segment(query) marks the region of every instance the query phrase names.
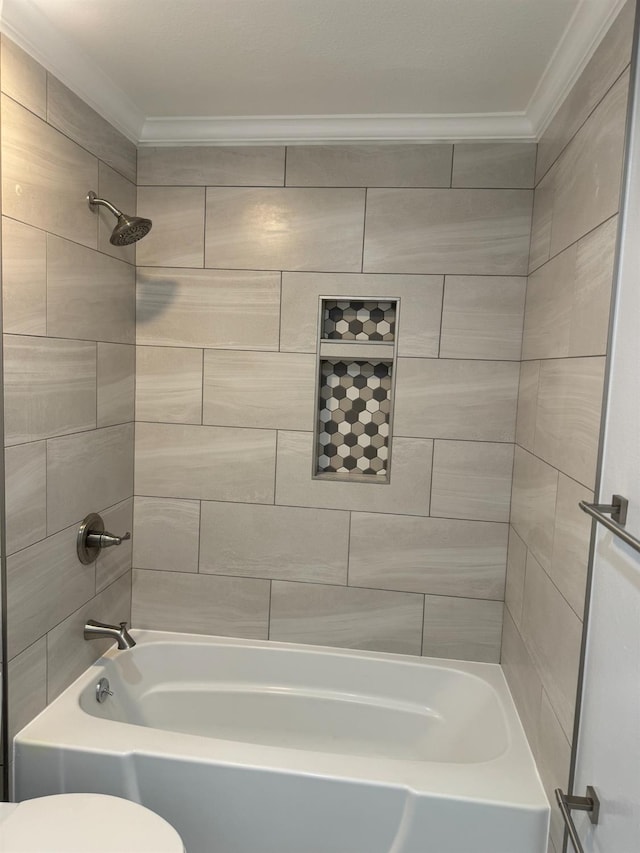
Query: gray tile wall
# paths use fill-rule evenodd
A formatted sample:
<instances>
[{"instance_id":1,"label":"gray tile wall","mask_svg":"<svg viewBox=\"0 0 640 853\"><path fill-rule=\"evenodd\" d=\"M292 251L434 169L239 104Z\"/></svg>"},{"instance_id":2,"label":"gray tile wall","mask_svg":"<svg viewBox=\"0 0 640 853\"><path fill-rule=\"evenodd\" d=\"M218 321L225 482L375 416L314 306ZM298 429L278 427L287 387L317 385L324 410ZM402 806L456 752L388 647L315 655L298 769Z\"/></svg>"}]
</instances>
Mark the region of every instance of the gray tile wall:
<instances>
[{"instance_id":1,"label":"gray tile wall","mask_svg":"<svg viewBox=\"0 0 640 853\"><path fill-rule=\"evenodd\" d=\"M136 625L492 661L499 660L517 400L535 161L535 145L302 146L289 148L139 149L139 204L154 221L154 232L138 248L136 431L133 620ZM318 300L321 296L400 298L395 422L390 485L312 479Z\"/></svg>"},{"instance_id":2,"label":"gray tile wall","mask_svg":"<svg viewBox=\"0 0 640 853\"><path fill-rule=\"evenodd\" d=\"M106 648L105 641L86 643L81 633L86 618L114 621L131 618L131 544L101 555L97 563L84 567L77 559L75 547L76 526L89 511L101 512L108 527L118 533L133 529L133 439L135 356L135 253L108 244L112 222L106 214L94 215L84 200L90 188L131 212L136 204L136 148L8 39L1 37L2 129L2 289L4 324L5 463L6 469L9 730L12 735L54 698Z\"/></svg>"},{"instance_id":3,"label":"gray tile wall","mask_svg":"<svg viewBox=\"0 0 640 853\"><path fill-rule=\"evenodd\" d=\"M593 499L619 200L634 4L629 1L595 53L539 144L518 406L506 590L505 622L502 643L502 663L552 803L554 788L567 786L584 609L590 521L577 507L578 500ZM562 824L557 809L552 810L551 849L562 850Z\"/></svg>"}]
</instances>

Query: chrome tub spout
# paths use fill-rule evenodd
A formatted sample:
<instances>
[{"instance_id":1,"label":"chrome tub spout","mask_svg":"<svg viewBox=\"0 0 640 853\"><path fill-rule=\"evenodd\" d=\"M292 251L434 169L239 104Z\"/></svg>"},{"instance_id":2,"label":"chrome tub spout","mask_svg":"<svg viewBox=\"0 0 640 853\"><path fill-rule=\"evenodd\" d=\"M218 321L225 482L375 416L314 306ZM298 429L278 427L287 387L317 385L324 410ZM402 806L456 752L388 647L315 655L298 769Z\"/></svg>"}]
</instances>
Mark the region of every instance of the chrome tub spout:
<instances>
[{"instance_id":1,"label":"chrome tub spout","mask_svg":"<svg viewBox=\"0 0 640 853\"><path fill-rule=\"evenodd\" d=\"M102 638L109 638L115 640L120 650L130 649L136 645L136 643L127 630L127 622L121 622L119 627L94 620L88 620L84 629L84 638L88 640Z\"/></svg>"}]
</instances>

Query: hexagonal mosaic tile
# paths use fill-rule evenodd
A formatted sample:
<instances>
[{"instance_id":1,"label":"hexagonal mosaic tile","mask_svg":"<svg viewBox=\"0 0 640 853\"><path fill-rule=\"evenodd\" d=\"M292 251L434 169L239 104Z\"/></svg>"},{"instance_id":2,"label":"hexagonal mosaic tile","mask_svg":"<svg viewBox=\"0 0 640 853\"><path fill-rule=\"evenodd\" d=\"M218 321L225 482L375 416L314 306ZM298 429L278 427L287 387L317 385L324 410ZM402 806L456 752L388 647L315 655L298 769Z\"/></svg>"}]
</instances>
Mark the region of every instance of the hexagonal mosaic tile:
<instances>
[{"instance_id":1,"label":"hexagonal mosaic tile","mask_svg":"<svg viewBox=\"0 0 640 853\"><path fill-rule=\"evenodd\" d=\"M323 300L323 338L328 339L373 341L393 341L395 336L396 308L396 302L360 301L355 300L343 301Z\"/></svg>"},{"instance_id":2,"label":"hexagonal mosaic tile","mask_svg":"<svg viewBox=\"0 0 640 853\"><path fill-rule=\"evenodd\" d=\"M317 472L347 473L386 476L388 463L389 421L391 405L391 362L339 361L321 360L321 369L317 463Z\"/></svg>"}]
</instances>

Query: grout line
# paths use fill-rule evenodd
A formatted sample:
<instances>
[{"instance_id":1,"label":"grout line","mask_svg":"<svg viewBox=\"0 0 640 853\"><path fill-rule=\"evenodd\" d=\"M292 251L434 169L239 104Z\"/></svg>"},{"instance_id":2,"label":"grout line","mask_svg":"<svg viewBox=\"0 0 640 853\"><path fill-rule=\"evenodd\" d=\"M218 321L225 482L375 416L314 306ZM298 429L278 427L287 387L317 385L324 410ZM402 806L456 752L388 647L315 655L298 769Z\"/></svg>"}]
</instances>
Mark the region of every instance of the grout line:
<instances>
[{"instance_id":1,"label":"grout line","mask_svg":"<svg viewBox=\"0 0 640 853\"><path fill-rule=\"evenodd\" d=\"M545 266L573 247L577 247L579 243L619 215L620 212L619 207L616 211L605 219L600 222L574 240L574 241L561 249L534 268L531 268L528 273L524 277L528 279L535 273L539 271Z\"/></svg>"},{"instance_id":2,"label":"grout line","mask_svg":"<svg viewBox=\"0 0 640 853\"><path fill-rule=\"evenodd\" d=\"M287 187L287 167L288 147L287 145L284 146L283 181L282 187Z\"/></svg>"},{"instance_id":3,"label":"grout line","mask_svg":"<svg viewBox=\"0 0 640 853\"><path fill-rule=\"evenodd\" d=\"M367 208L368 194L368 188L365 188L364 197L363 220L362 250L361 259L361 268L360 272L364 274L364 263L365 249L366 227Z\"/></svg>"},{"instance_id":4,"label":"grout line","mask_svg":"<svg viewBox=\"0 0 640 853\"><path fill-rule=\"evenodd\" d=\"M442 289L441 299L440 316L439 332L438 343L438 359L442 358L441 357L442 341L442 333L444 316L445 296L446 292L447 276L443 276Z\"/></svg>"},{"instance_id":5,"label":"grout line","mask_svg":"<svg viewBox=\"0 0 640 853\"><path fill-rule=\"evenodd\" d=\"M454 168L455 156L456 144L454 143L451 147L451 166L450 171L449 188L453 190L453 182Z\"/></svg>"},{"instance_id":6,"label":"grout line","mask_svg":"<svg viewBox=\"0 0 640 853\"><path fill-rule=\"evenodd\" d=\"M274 465L273 488L273 501L271 502L275 507L277 484L278 453L278 438L279 432L277 429L275 432L274 455Z\"/></svg>"},{"instance_id":7,"label":"grout line","mask_svg":"<svg viewBox=\"0 0 640 853\"><path fill-rule=\"evenodd\" d=\"M330 587L337 590L351 590L372 591L394 595L398 594L424 597L426 594L431 597L448 599L452 598L470 601L487 601L503 603L503 598L472 597L468 595L445 594L441 593L391 588L357 585L348 585L324 580L320 581L286 577L270 577L240 574L230 574L207 572L202 572L200 577L267 581L271 585L275 582L318 587L319 586ZM192 572L183 572L158 569L136 567L134 571L164 575L179 575L185 577L195 577L198 573Z\"/></svg>"},{"instance_id":8,"label":"grout line","mask_svg":"<svg viewBox=\"0 0 640 853\"><path fill-rule=\"evenodd\" d=\"M611 91L630 68L630 62L625 67L610 85L577 128L563 146L546 170L535 183L535 190L540 184L556 164L572 142L607 97ZM545 130L541 139L538 143L538 152L540 143L551 126L552 122L557 116L563 104L559 107L548 126ZM536 156L536 168L537 164L538 155ZM534 171L534 181L536 180Z\"/></svg>"},{"instance_id":9,"label":"grout line","mask_svg":"<svg viewBox=\"0 0 640 853\"><path fill-rule=\"evenodd\" d=\"M273 583L273 579L269 579L269 596L267 616L267 639L270 639L271 635L271 611L272 605Z\"/></svg>"},{"instance_id":10,"label":"grout line","mask_svg":"<svg viewBox=\"0 0 640 853\"><path fill-rule=\"evenodd\" d=\"M150 425L175 426L202 426L215 429L236 430L249 430L261 432L276 432L298 433L308 435L314 434L312 430L295 429L277 426L264 426L260 427L231 424L208 423L204 424L189 422L139 420L135 422ZM401 439L427 441L438 441L461 442L475 444L510 445L515 444L515 439L473 438L446 437L434 435L418 435L400 434L394 433L394 439ZM60 438L69 435L78 435L91 430L81 430L76 433L67 433L60 436L53 436L50 438ZM43 439L34 439L33 441L19 443L26 444ZM122 426L126 424L113 425ZM108 427L100 427L103 429Z\"/></svg>"},{"instance_id":11,"label":"grout line","mask_svg":"<svg viewBox=\"0 0 640 853\"><path fill-rule=\"evenodd\" d=\"M199 507L198 526L198 539L197 560L197 564L196 573L201 574L201 556L202 534L202 500L199 500L198 503Z\"/></svg>"},{"instance_id":12,"label":"grout line","mask_svg":"<svg viewBox=\"0 0 640 853\"><path fill-rule=\"evenodd\" d=\"M292 269L248 267L196 267L146 264L136 266L137 272L143 275L147 272L156 275L174 270L196 273L210 272L215 273L229 272L234 273L283 273L302 276L321 275L330 277L341 276L361 277L363 273L358 269ZM367 271L364 275L385 277L384 279L413 277L418 278L441 278L445 275L454 275L466 278L527 278L529 274L526 269L522 271L487 273L458 273L452 270L442 271L395 271L391 272L382 270ZM76 244L86 248L92 248L82 244ZM65 236L60 238L71 242Z\"/></svg>"},{"instance_id":13,"label":"grout line","mask_svg":"<svg viewBox=\"0 0 640 853\"><path fill-rule=\"evenodd\" d=\"M283 299L283 275L280 271L279 292L279 303L278 326L278 344L277 351L281 353L282 333L282 321Z\"/></svg>"},{"instance_id":14,"label":"grout line","mask_svg":"<svg viewBox=\"0 0 640 853\"><path fill-rule=\"evenodd\" d=\"M202 348L201 365L201 389L200 412L200 425L204 425L204 412L205 390L205 350L206 349Z\"/></svg>"},{"instance_id":15,"label":"grout line","mask_svg":"<svg viewBox=\"0 0 640 853\"><path fill-rule=\"evenodd\" d=\"M352 511L349 511L348 525L347 538L347 557L346 586L350 586L349 577L350 568L351 546L352 520Z\"/></svg>"},{"instance_id":16,"label":"grout line","mask_svg":"<svg viewBox=\"0 0 640 853\"><path fill-rule=\"evenodd\" d=\"M422 618L421 633L420 652L421 656L425 654L424 643L425 624L426 612L426 593L423 596L423 607Z\"/></svg>"}]
</instances>

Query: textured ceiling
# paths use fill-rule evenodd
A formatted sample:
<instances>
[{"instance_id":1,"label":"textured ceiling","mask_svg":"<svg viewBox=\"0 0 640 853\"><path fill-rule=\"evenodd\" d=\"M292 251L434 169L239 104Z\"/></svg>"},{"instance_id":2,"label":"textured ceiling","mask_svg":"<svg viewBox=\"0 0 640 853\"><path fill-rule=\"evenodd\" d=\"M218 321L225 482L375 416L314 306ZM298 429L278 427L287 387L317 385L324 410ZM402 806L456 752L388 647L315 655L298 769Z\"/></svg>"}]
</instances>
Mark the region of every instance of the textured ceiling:
<instances>
[{"instance_id":1,"label":"textured ceiling","mask_svg":"<svg viewBox=\"0 0 640 853\"><path fill-rule=\"evenodd\" d=\"M487 113L524 111L580 0L21 0L35 8L82 50L123 90L143 116L245 116L266 115ZM587 0L592 3L613 5L615 0Z\"/></svg>"}]
</instances>

